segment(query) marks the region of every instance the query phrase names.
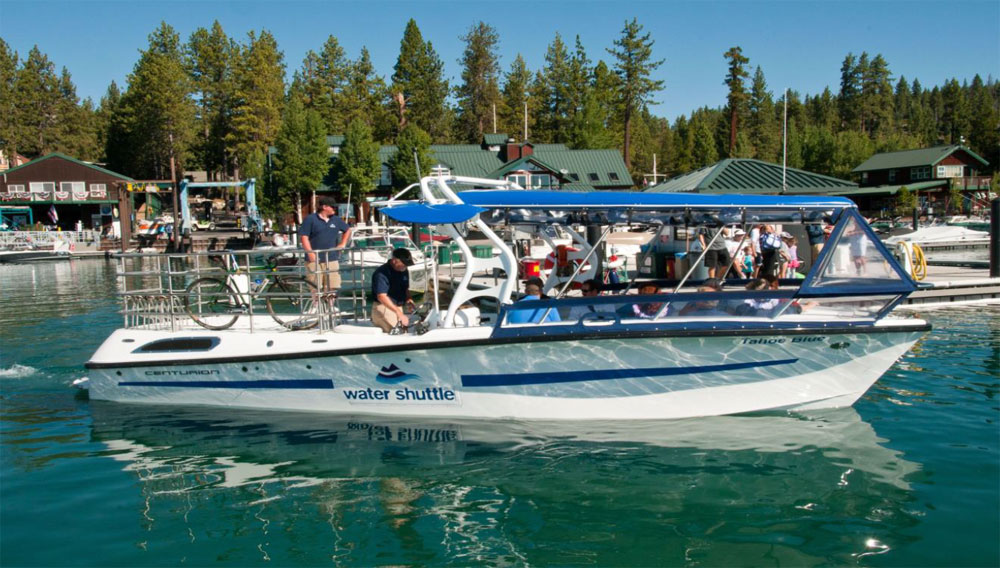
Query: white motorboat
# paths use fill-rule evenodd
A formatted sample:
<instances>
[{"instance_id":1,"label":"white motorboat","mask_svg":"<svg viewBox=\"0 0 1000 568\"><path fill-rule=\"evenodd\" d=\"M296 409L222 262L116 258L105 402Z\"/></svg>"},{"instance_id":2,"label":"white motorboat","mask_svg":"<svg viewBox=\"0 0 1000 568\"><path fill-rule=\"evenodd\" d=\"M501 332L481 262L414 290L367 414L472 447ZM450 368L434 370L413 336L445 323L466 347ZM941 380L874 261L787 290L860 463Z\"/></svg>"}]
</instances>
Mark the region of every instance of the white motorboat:
<instances>
[{"instance_id":1,"label":"white motorboat","mask_svg":"<svg viewBox=\"0 0 1000 568\"><path fill-rule=\"evenodd\" d=\"M962 245L989 245L989 232L976 230L960 226L950 225L931 225L906 233L898 234L885 239L886 243L892 245L902 242L914 243L923 246Z\"/></svg>"},{"instance_id":2,"label":"white motorboat","mask_svg":"<svg viewBox=\"0 0 1000 568\"><path fill-rule=\"evenodd\" d=\"M184 287L171 281L188 276L175 271L165 278L171 288L149 289L150 275L136 276L127 256L121 257L127 324L113 333L88 361L90 397L102 400L412 416L577 420L668 419L774 410L804 410L850 406L931 327L924 321L890 314L916 286L847 199L825 197L662 194L611 192L580 193L513 190L504 181L432 176L421 181L421 202L389 202L382 212L399 223L435 225L459 245L468 265L448 305L436 296L421 323L400 334L386 334L365 321L365 313L347 322L318 314L320 324L307 331L250 313L241 324L217 331L198 326L170 293ZM491 227L509 224L601 225L605 239L611 225L712 226L759 223L835 223L826 247L804 280L790 281L780 290L700 292L686 281L655 283L665 292L641 297L631 293L634 284L598 297L564 298L567 285L553 291L551 299L510 303L518 284L516 257ZM500 254L489 258L474 257L464 236L472 229L487 237ZM469 286L476 273L494 274L497 285L476 289ZM451 184L492 189L455 192ZM131 277L142 278L145 287L128 285Z\"/></svg>"}]
</instances>

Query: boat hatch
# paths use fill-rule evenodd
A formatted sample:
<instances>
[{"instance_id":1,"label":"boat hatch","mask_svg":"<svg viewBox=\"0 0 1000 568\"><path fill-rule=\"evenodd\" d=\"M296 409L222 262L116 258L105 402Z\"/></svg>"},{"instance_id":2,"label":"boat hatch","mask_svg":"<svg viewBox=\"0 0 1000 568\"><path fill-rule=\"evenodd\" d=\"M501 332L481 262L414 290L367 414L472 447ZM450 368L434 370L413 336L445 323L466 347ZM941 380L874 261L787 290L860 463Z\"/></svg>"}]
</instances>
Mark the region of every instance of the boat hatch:
<instances>
[{"instance_id":1,"label":"boat hatch","mask_svg":"<svg viewBox=\"0 0 1000 568\"><path fill-rule=\"evenodd\" d=\"M161 339L144 344L133 351L135 353L190 352L199 352L209 351L215 348L220 342L219 337L181 337L175 338Z\"/></svg>"}]
</instances>

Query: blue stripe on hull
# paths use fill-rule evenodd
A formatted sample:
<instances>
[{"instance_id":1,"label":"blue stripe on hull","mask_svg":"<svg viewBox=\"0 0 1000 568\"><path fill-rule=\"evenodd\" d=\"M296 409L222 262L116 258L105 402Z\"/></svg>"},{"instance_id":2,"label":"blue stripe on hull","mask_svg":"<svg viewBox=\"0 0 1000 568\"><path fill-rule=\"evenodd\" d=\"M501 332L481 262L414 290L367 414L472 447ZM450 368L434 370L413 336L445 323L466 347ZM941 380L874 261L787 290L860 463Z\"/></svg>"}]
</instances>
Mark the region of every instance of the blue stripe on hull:
<instances>
[{"instance_id":1,"label":"blue stripe on hull","mask_svg":"<svg viewBox=\"0 0 1000 568\"><path fill-rule=\"evenodd\" d=\"M692 374L739 370L763 367L792 364L799 359L786 359L782 360L687 367L620 369L581 371L509 374L462 375L462 387L524 386L529 385L579 382Z\"/></svg>"},{"instance_id":2,"label":"blue stripe on hull","mask_svg":"<svg viewBox=\"0 0 1000 568\"><path fill-rule=\"evenodd\" d=\"M155 387L209 388L238 389L334 389L333 381L328 379L304 380L262 380L240 381L140 381L118 382L119 386L127 387L132 386Z\"/></svg>"}]
</instances>

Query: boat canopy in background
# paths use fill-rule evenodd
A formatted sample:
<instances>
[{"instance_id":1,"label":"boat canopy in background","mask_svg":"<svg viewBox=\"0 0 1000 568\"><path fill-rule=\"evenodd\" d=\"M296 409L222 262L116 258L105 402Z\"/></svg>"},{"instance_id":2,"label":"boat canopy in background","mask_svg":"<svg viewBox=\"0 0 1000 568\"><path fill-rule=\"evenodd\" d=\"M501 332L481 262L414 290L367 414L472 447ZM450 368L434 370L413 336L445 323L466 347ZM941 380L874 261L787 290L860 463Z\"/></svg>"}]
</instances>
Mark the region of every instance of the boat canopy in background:
<instances>
[{"instance_id":1,"label":"boat canopy in background","mask_svg":"<svg viewBox=\"0 0 1000 568\"><path fill-rule=\"evenodd\" d=\"M440 204L418 203L414 202L385 208L380 211L391 218L402 223L431 224L450 224L464 222L487 210L472 205L444 203Z\"/></svg>"},{"instance_id":2,"label":"boat canopy in background","mask_svg":"<svg viewBox=\"0 0 1000 568\"><path fill-rule=\"evenodd\" d=\"M658 194L631 192L577 192L482 190L458 192L458 196L464 203L488 209L481 218L489 224L513 223L566 224L624 224L717 225L752 223L805 223L835 220L843 210L857 207L850 199L840 197L677 194Z\"/></svg>"}]
</instances>

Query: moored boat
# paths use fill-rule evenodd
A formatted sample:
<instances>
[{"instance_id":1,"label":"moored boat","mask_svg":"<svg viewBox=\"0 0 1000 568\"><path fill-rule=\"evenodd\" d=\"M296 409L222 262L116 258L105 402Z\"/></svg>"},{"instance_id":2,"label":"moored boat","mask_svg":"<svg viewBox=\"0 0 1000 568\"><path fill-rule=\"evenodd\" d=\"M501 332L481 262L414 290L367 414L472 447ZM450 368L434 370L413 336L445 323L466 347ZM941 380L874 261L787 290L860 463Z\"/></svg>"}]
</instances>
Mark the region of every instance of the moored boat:
<instances>
[{"instance_id":1,"label":"moored boat","mask_svg":"<svg viewBox=\"0 0 1000 568\"><path fill-rule=\"evenodd\" d=\"M417 416L547 419L669 419L781 409L803 410L850 406L930 328L926 321L892 316L892 309L916 287L847 199L826 197L653 194L610 192L577 193L515 190L502 181L432 176L421 181L421 201L387 203L382 212L399 223L433 225L457 242L468 265L449 302L436 295L428 299L423 321L400 334L387 334L369 324L363 311L350 320L341 315L301 314L319 320L309 331L251 312L243 324L216 331L197 326L165 289L133 288L125 326L112 334L88 362L90 397L104 400ZM518 285L517 257L492 228L508 224L599 225L606 239L610 226L641 223L670 229L704 225L719 239L722 226L762 223L835 223L825 248L806 278L769 291L700 291L684 279L653 282L662 292L638 297L628 284L601 297L566 297L572 275L546 299L512 302ZM486 258L474 256L464 236L470 229L486 237L500 254ZM493 273L496 285L474 288L469 285L476 273ZM135 300L148 296L163 298L155 307ZM169 277L183 281L187 273L175 270ZM455 186L493 189L455 191Z\"/></svg>"}]
</instances>

